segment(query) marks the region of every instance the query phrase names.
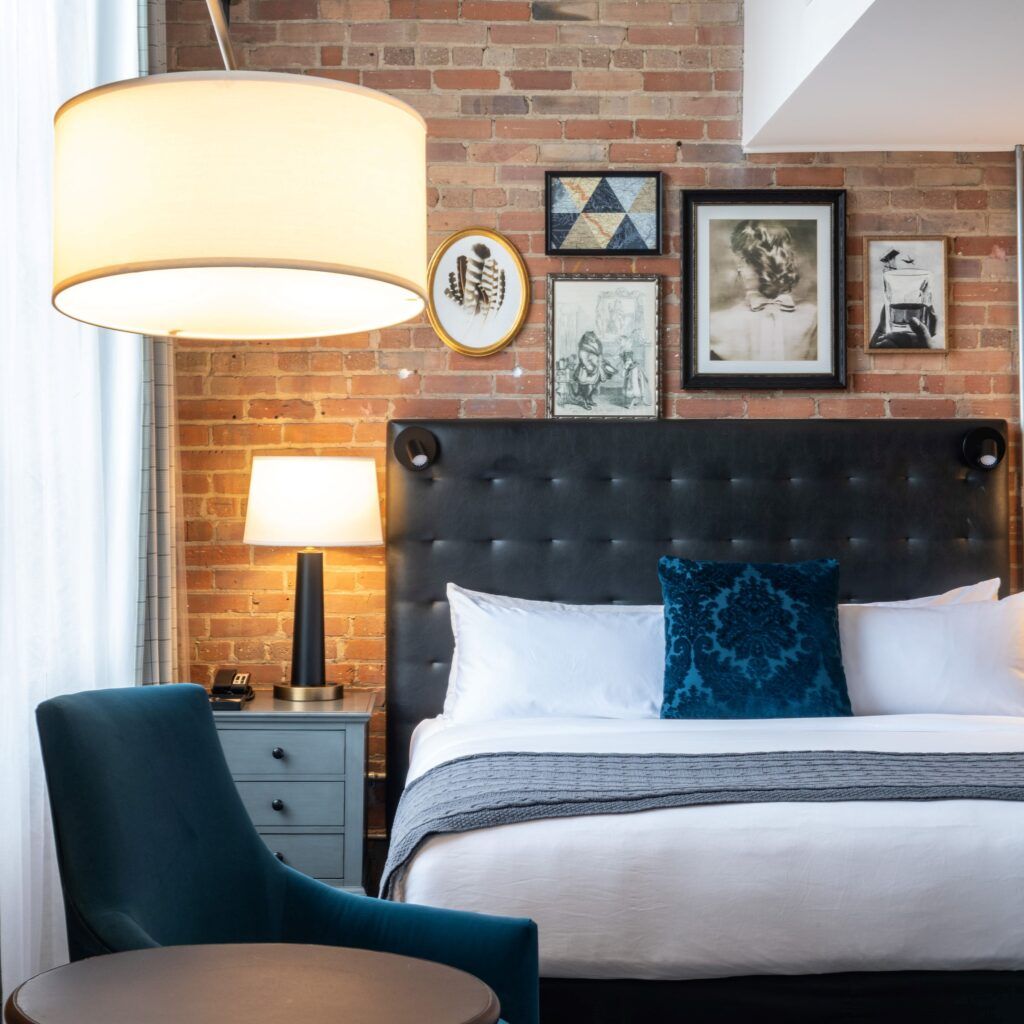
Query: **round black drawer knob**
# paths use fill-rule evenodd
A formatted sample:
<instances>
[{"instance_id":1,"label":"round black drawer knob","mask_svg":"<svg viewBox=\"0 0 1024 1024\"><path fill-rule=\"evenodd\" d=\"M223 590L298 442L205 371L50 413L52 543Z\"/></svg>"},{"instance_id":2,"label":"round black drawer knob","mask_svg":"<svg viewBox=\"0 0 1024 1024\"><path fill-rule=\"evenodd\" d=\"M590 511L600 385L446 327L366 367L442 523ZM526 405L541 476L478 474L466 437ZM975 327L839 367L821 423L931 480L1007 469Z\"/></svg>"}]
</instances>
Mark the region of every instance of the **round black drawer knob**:
<instances>
[{"instance_id":1,"label":"round black drawer knob","mask_svg":"<svg viewBox=\"0 0 1024 1024\"><path fill-rule=\"evenodd\" d=\"M285 858L282 852L279 851L275 853L275 858L284 863Z\"/></svg>"},{"instance_id":2,"label":"round black drawer knob","mask_svg":"<svg viewBox=\"0 0 1024 1024\"><path fill-rule=\"evenodd\" d=\"M283 749L279 747L272 748L272 754L273 758L278 759L283 759L285 755Z\"/></svg>"},{"instance_id":3,"label":"round black drawer knob","mask_svg":"<svg viewBox=\"0 0 1024 1024\"><path fill-rule=\"evenodd\" d=\"M272 800L271 805L273 810L278 811L283 811L284 807L284 804L282 800L278 798Z\"/></svg>"}]
</instances>

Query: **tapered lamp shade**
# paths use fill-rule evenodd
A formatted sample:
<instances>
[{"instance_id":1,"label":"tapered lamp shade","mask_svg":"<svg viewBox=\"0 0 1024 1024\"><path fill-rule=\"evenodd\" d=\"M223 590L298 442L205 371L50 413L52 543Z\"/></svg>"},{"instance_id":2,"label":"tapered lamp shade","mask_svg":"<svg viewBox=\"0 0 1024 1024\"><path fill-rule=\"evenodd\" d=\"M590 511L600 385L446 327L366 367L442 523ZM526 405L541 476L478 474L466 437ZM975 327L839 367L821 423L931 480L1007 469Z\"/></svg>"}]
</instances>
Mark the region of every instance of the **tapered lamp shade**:
<instances>
[{"instance_id":1,"label":"tapered lamp shade","mask_svg":"<svg viewBox=\"0 0 1024 1024\"><path fill-rule=\"evenodd\" d=\"M249 544L300 547L370 546L383 544L375 462L370 458L346 457L283 456L279 457L255 457L253 461L244 534L244 541Z\"/></svg>"},{"instance_id":2,"label":"tapered lamp shade","mask_svg":"<svg viewBox=\"0 0 1024 1024\"><path fill-rule=\"evenodd\" d=\"M80 94L60 108L55 117L53 305L72 318L111 328L150 335L222 339L300 338L359 332L404 321L424 309L426 290L425 122L412 108L382 93L341 82L298 75L233 71L166 74L117 83Z\"/></svg>"}]
</instances>

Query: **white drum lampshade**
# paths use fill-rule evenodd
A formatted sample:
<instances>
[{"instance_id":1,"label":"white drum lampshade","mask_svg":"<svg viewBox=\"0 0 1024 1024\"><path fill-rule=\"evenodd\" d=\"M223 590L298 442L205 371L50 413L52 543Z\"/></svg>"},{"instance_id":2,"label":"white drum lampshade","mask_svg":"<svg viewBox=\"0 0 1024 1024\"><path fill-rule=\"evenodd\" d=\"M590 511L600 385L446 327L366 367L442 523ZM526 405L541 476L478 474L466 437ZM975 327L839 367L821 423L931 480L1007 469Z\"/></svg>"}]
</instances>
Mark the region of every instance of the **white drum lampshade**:
<instances>
[{"instance_id":1,"label":"white drum lampshade","mask_svg":"<svg viewBox=\"0 0 1024 1024\"><path fill-rule=\"evenodd\" d=\"M225 71L166 74L115 83L73 97L55 115L53 305L68 316L104 327L148 335L237 340L315 337L366 331L407 320L424 309L426 292L426 126L412 108L382 93L341 82L290 74Z\"/></svg>"},{"instance_id":2,"label":"white drum lampshade","mask_svg":"<svg viewBox=\"0 0 1024 1024\"><path fill-rule=\"evenodd\" d=\"M371 458L304 456L255 456L253 461L243 542L250 544L298 547L374 546L383 544L375 461Z\"/></svg>"}]
</instances>

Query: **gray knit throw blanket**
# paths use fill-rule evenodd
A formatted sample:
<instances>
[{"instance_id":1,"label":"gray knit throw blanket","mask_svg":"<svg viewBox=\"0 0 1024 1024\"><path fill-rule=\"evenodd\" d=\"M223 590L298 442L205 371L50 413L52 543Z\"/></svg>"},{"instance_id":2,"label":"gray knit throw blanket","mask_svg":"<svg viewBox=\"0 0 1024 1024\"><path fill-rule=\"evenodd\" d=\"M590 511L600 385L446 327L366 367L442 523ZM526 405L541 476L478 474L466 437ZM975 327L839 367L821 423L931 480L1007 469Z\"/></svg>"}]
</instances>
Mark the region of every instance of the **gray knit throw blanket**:
<instances>
[{"instance_id":1,"label":"gray knit throw blanket","mask_svg":"<svg viewBox=\"0 0 1024 1024\"><path fill-rule=\"evenodd\" d=\"M391 843L381 883L381 896L392 898L397 881L419 846L433 835L462 832L546 818L630 813L654 809L726 803L982 799L1024 801L1024 752L992 753L929 753L854 751L778 751L742 753L657 754L501 752L469 755L439 765L412 782L402 796L392 830Z\"/></svg>"}]
</instances>

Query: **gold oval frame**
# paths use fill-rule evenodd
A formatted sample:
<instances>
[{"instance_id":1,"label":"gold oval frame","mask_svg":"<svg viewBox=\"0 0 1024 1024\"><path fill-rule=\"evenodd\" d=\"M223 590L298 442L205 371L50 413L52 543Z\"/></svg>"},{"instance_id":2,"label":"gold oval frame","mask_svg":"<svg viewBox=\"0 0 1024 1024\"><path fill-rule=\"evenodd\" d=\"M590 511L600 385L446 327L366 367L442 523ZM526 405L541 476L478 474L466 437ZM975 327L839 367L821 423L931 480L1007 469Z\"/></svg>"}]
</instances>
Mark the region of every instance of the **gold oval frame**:
<instances>
[{"instance_id":1,"label":"gold oval frame","mask_svg":"<svg viewBox=\"0 0 1024 1024\"><path fill-rule=\"evenodd\" d=\"M427 315L433 330L447 347L463 355L474 357L485 357L501 350L509 345L519 333L527 318L531 301L531 288L529 275L522 255L509 239L497 232L483 227L462 229L450 235L435 250L428 265L427 284ZM444 329L435 310L433 288L437 269L443 257L454 244L464 238L475 235L484 237L503 248L511 257L519 278L521 293L520 307L513 325L509 331L495 343L485 348L477 349L470 348L457 341Z\"/></svg>"}]
</instances>

